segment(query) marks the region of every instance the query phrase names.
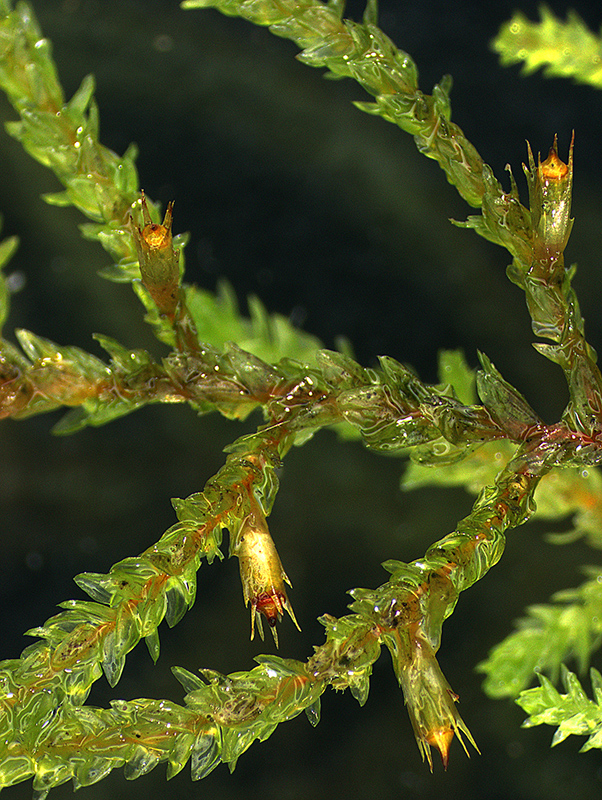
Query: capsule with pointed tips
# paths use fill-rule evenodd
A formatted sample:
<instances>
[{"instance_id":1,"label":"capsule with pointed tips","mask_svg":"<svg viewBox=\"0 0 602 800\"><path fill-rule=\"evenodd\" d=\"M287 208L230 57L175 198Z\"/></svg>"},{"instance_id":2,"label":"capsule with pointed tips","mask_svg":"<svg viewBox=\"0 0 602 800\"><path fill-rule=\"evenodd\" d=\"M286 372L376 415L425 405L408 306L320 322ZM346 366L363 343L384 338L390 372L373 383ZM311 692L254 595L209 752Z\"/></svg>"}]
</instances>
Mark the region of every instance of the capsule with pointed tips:
<instances>
[{"instance_id":1,"label":"capsule with pointed tips","mask_svg":"<svg viewBox=\"0 0 602 800\"><path fill-rule=\"evenodd\" d=\"M245 605L251 605L251 639L254 639L255 623L263 640L262 615L266 619L277 647L278 643L276 624L281 621L284 611L288 613L298 629L300 629L285 590L285 583L291 586L290 580L284 571L265 519L260 510L256 509L244 519L238 534L233 544L232 553L238 557Z\"/></svg>"}]
</instances>

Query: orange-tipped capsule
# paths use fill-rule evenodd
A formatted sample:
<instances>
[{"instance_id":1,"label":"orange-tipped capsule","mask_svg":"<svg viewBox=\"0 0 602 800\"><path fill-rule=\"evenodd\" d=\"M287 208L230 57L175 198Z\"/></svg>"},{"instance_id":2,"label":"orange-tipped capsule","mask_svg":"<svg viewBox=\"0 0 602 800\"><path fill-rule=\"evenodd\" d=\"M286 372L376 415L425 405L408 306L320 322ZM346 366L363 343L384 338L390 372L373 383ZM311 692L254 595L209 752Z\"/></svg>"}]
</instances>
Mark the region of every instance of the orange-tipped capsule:
<instances>
[{"instance_id":1,"label":"orange-tipped capsule","mask_svg":"<svg viewBox=\"0 0 602 800\"><path fill-rule=\"evenodd\" d=\"M433 769L431 747L435 748L439 751L444 768L447 769L450 746L456 735L468 756L469 754L464 738L479 752L473 737L456 709L458 697L452 690L440 669L431 646L419 630L412 637L410 661L407 660L407 651L403 648L390 648L397 676L404 694L406 706L422 758L428 762L431 773Z\"/></svg>"},{"instance_id":2,"label":"orange-tipped capsule","mask_svg":"<svg viewBox=\"0 0 602 800\"><path fill-rule=\"evenodd\" d=\"M287 596L284 584L292 585L283 568L263 514L257 509L245 518L231 548L231 552L238 557L245 605L251 605L251 639L254 639L255 623L263 640L262 615L267 621L277 647L278 645L276 624L281 621L284 611L288 613L297 628L300 629Z\"/></svg>"},{"instance_id":3,"label":"orange-tipped capsule","mask_svg":"<svg viewBox=\"0 0 602 800\"><path fill-rule=\"evenodd\" d=\"M572 228L573 221L570 216L573 178L573 156L574 134L570 145L568 163L564 163L558 156L558 144L556 135L547 158L542 162L539 157L537 168L530 146L528 146L529 168L523 164L529 187L530 207L533 227L547 252L561 254L565 248Z\"/></svg>"},{"instance_id":4,"label":"orange-tipped capsule","mask_svg":"<svg viewBox=\"0 0 602 800\"><path fill-rule=\"evenodd\" d=\"M434 747L439 751L444 769L446 770L449 762L449 749L454 736L454 730L450 727L434 729L426 738L426 744L430 752L430 746ZM431 759L429 754L429 763L432 771Z\"/></svg>"},{"instance_id":5,"label":"orange-tipped capsule","mask_svg":"<svg viewBox=\"0 0 602 800\"><path fill-rule=\"evenodd\" d=\"M152 222L144 193L142 192L141 202L144 227L133 226L142 282L151 295L160 313L174 317L179 297L180 270L179 265L179 251L173 249L172 234L172 218L173 202L169 202L162 224Z\"/></svg>"}]
</instances>

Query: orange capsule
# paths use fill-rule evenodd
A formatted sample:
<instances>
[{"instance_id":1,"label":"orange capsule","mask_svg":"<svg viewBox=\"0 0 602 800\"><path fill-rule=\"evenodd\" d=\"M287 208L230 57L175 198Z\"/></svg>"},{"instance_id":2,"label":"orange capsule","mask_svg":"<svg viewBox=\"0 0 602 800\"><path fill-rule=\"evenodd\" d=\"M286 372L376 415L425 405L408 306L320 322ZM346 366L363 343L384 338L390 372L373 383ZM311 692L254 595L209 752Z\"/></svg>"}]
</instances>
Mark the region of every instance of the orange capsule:
<instances>
[{"instance_id":1,"label":"orange capsule","mask_svg":"<svg viewBox=\"0 0 602 800\"><path fill-rule=\"evenodd\" d=\"M160 313L172 317L174 316L179 298L180 269L179 264L179 251L173 249L172 234L173 202L169 202L162 225L152 222L144 193L142 192L141 202L144 228L133 225L133 229L142 282L151 295Z\"/></svg>"}]
</instances>

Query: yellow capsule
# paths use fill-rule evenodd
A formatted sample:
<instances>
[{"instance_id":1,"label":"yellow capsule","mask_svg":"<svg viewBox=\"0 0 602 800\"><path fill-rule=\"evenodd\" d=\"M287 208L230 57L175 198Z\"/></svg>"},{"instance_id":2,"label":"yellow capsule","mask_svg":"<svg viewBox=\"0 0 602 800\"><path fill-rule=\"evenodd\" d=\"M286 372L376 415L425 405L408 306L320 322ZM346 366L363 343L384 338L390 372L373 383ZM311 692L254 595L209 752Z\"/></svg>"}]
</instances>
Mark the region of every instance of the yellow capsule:
<instances>
[{"instance_id":1,"label":"yellow capsule","mask_svg":"<svg viewBox=\"0 0 602 800\"><path fill-rule=\"evenodd\" d=\"M295 625L300 630L291 605L288 599L284 584L292 585L283 568L270 533L264 515L257 507L254 512L245 517L230 552L238 557L245 605L251 605L251 640L254 636L256 623L263 640L262 616L266 618L277 647L278 641L276 625L282 618L284 611L288 613Z\"/></svg>"}]
</instances>

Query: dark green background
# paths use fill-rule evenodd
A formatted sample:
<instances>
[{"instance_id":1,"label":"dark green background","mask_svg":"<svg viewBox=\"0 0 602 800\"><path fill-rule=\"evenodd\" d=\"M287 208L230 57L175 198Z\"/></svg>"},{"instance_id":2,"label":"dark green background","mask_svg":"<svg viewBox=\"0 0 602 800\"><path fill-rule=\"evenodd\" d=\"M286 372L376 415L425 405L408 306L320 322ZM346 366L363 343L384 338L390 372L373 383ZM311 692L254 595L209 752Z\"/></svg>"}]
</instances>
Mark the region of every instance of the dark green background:
<instances>
[{"instance_id":1,"label":"dark green background","mask_svg":"<svg viewBox=\"0 0 602 800\"><path fill-rule=\"evenodd\" d=\"M337 335L347 336L366 366L383 353L413 365L426 380L435 380L438 348L463 347L473 365L480 347L549 422L557 419L567 399L561 372L535 353L522 294L504 278L508 254L447 222L470 213L434 163L419 156L410 138L391 125L355 110L350 101L367 97L352 81L332 82L294 60L295 46L247 24L207 11L184 12L166 0L41 0L35 5L69 95L88 71L97 76L103 143L121 153L132 139L139 143L141 184L153 199L176 200L175 228L193 233L187 252L188 280L213 289L219 277L232 281L242 304L251 292L333 346ZM222 765L201 783L191 783L187 769L166 786L163 766L136 782L126 783L120 771L82 794L91 800L160 797L263 800L437 798L496 800L592 799L602 792L602 757L598 750L579 756L577 739L550 750L551 729L520 730L523 713L510 703L488 701L473 670L528 602L544 602L554 590L578 583L578 565L600 558L582 545L555 549L541 538L548 528L533 524L512 534L504 560L462 599L446 627L440 660L483 755L468 760L454 743L449 773L431 776L421 761L386 653L377 665L368 702L362 710L349 695L324 695L322 721L315 731L301 716L243 755L232 777ZM58 601L80 595L71 578L80 571L106 571L118 560L146 549L175 520L168 498L198 492L224 461L221 449L258 420L241 425L179 407L150 408L100 429L56 439L48 433L60 414L3 424L0 430L0 583L2 655L13 659L28 642L20 634L55 613ZM600 95L589 88L500 69L488 43L515 4L420 2L381 3L382 28L417 60L426 93L445 71L454 75L453 116L505 184L504 165L510 161L521 186L526 139L545 154L557 132L563 155L575 128L575 227L567 257L580 262L576 284L591 341L599 349L602 335L600 151L602 124ZM413 560L468 512L472 500L462 492L398 491L402 462L377 456L324 432L287 458L271 527L294 587L290 597L304 632L298 634L287 619L281 627L281 656L305 659L323 639L319 614L345 614L348 588L379 585L387 578L379 563L388 558ZM108 262L100 248L79 239L77 211L47 207L38 196L59 187L5 135L0 138L0 205L7 233L19 233L22 247L7 271L22 273L27 286L15 296L7 336L16 326L99 353L90 335L97 330L160 355L163 350L143 325L138 302L129 287L100 280L95 271ZM197 605L174 630L161 628L163 655L155 668L142 645L130 655L123 680L113 692L101 680L89 700L105 706L112 697L183 697L169 666L208 667L227 672L252 668L252 655L273 650L271 643L252 642L234 560L200 569ZM579 10L597 30L602 12L582 3ZM31 796L25 783L6 792L8 799ZM72 796L68 784L52 793L56 800ZM362 5L353 3L350 13L359 19ZM534 17L534 2L521 6Z\"/></svg>"}]
</instances>

